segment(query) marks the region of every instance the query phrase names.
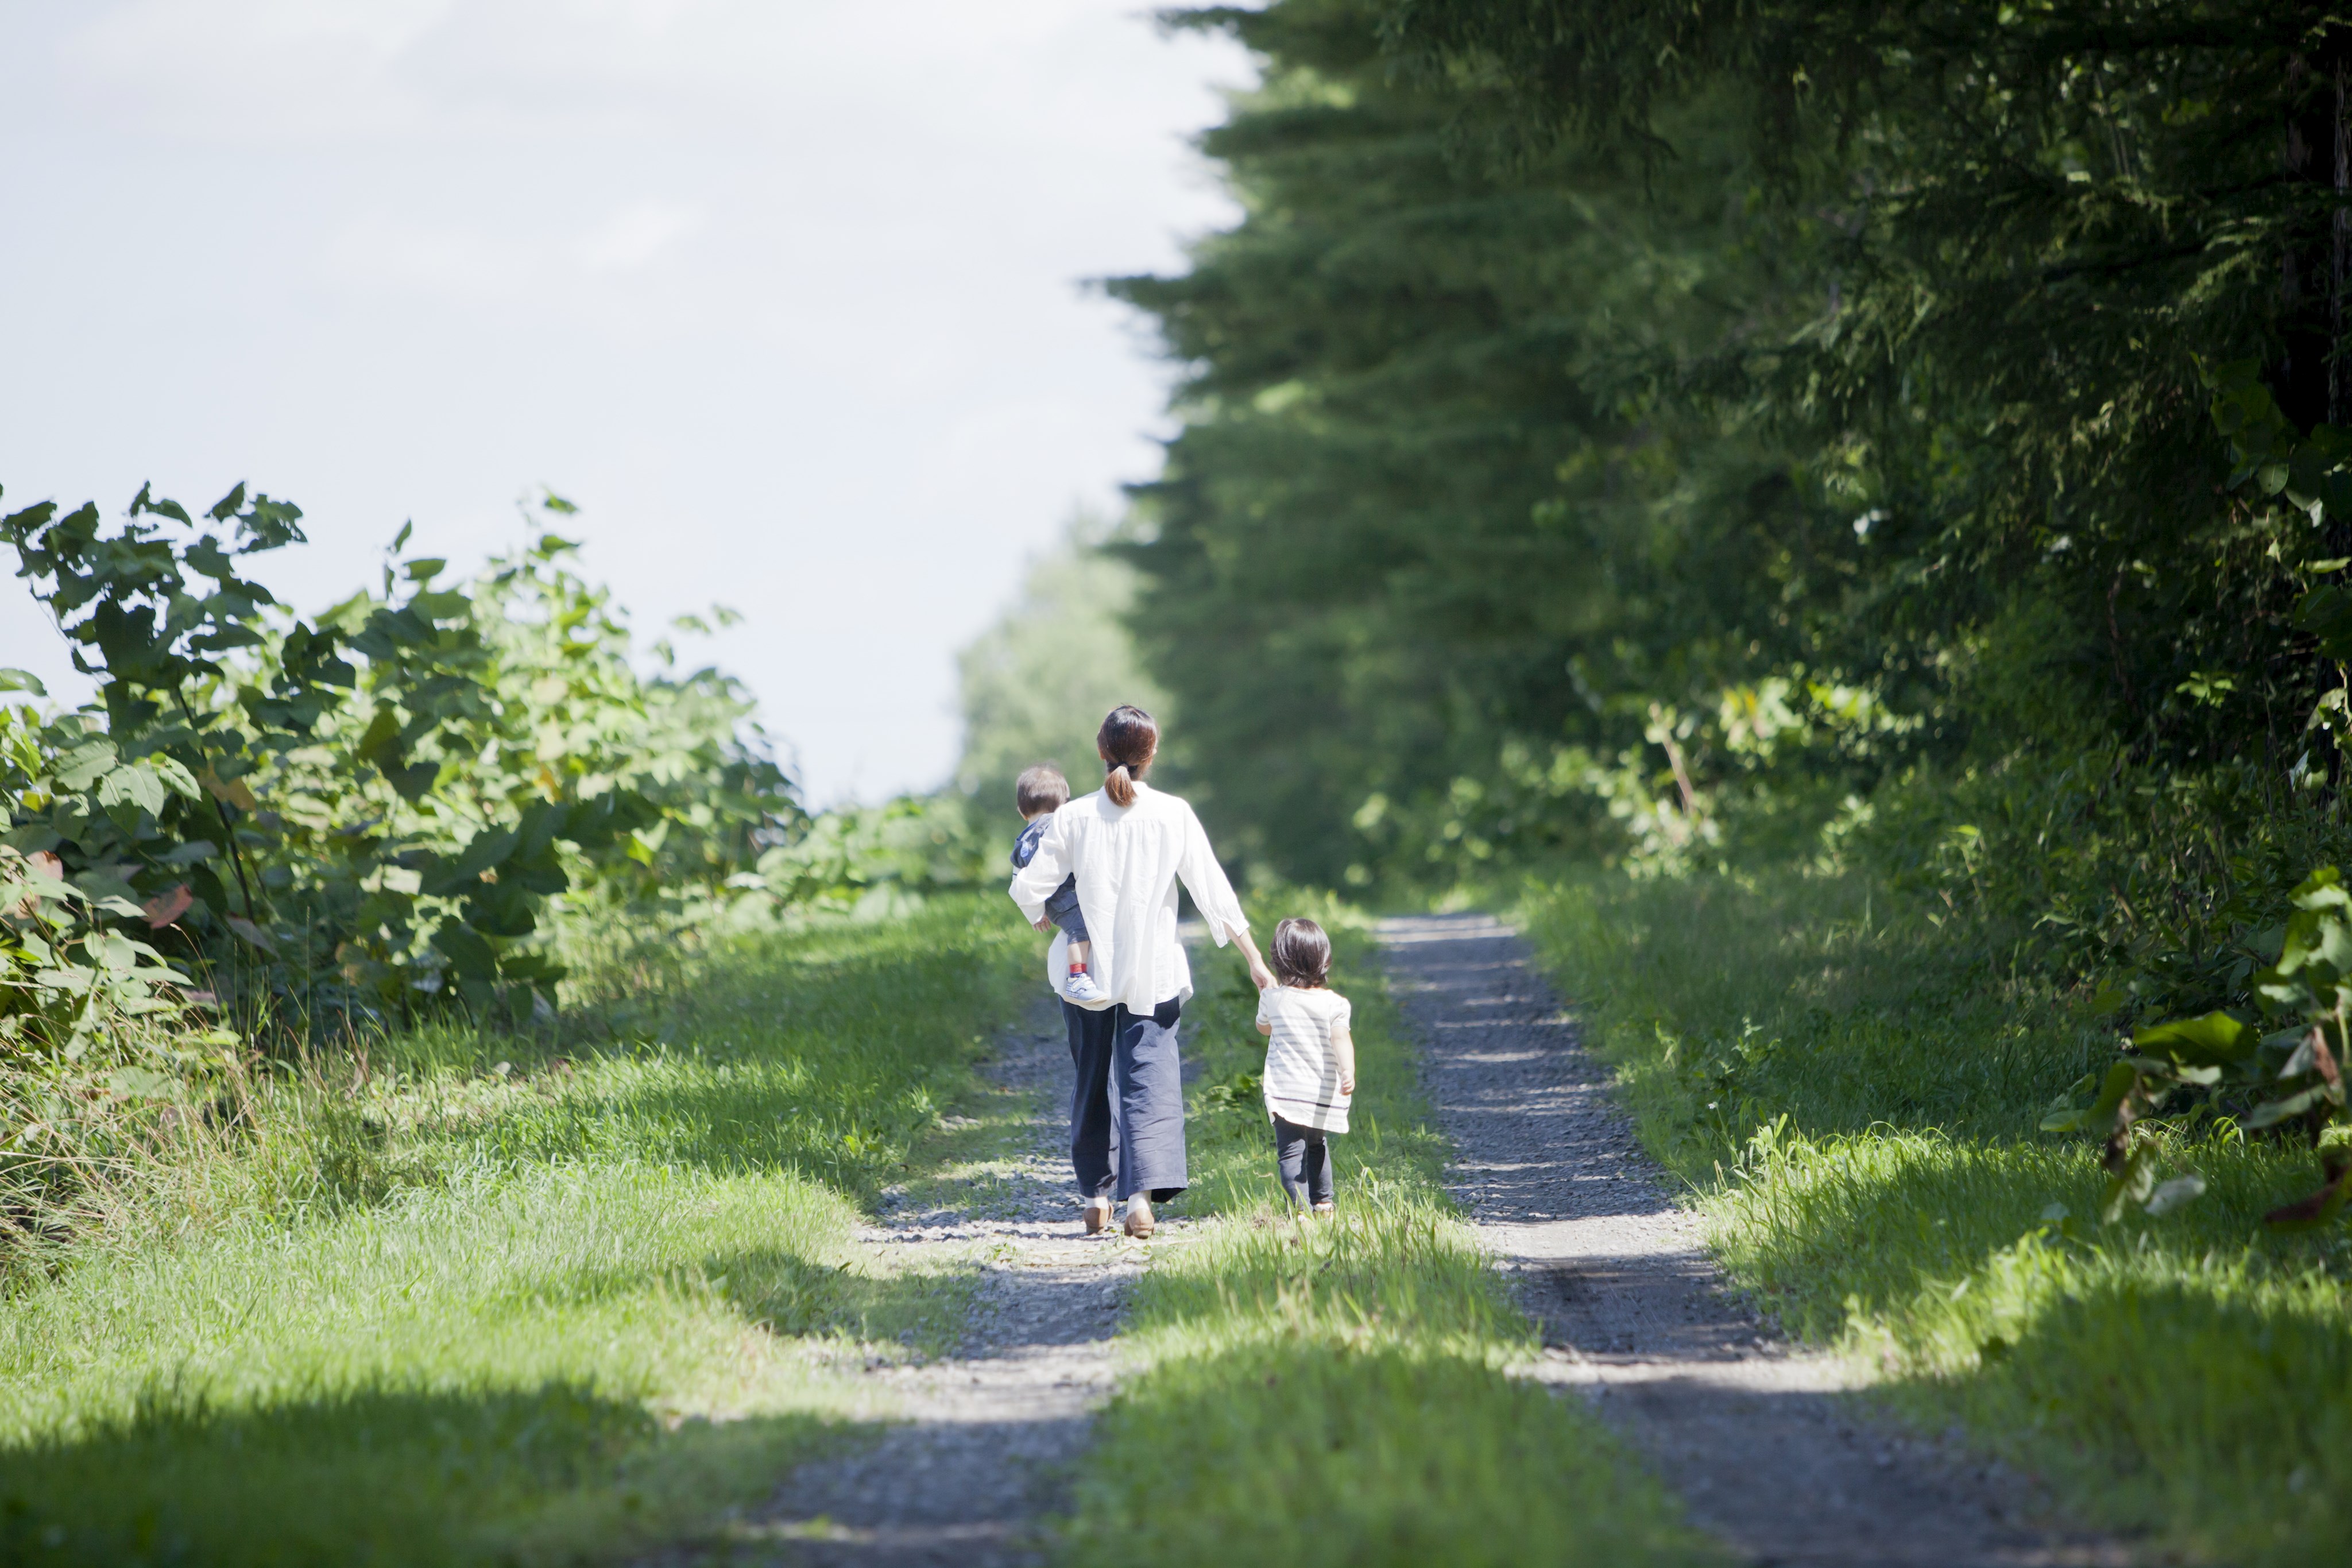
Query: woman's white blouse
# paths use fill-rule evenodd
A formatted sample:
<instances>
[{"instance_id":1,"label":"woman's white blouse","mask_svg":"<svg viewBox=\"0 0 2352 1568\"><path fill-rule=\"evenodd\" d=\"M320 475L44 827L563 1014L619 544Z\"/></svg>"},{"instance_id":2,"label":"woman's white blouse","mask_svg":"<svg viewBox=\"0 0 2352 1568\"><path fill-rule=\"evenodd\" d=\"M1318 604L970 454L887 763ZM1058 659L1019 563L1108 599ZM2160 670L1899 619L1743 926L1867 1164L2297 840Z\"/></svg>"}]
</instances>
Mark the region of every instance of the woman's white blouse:
<instances>
[{"instance_id":1,"label":"woman's white blouse","mask_svg":"<svg viewBox=\"0 0 2352 1568\"><path fill-rule=\"evenodd\" d=\"M1072 874L1092 945L1088 970L1108 996L1097 1008L1121 1004L1146 1014L1169 998L1186 999L1192 995L1190 969L1178 932L1178 882L1190 893L1218 946L1248 930L1247 921L1195 815L1186 801L1138 783L1133 805L1121 809L1100 791L1070 801L1055 812L1030 862L1013 877L1009 894L1033 925L1042 916L1045 899ZM1059 978L1066 938L1057 936L1049 957L1049 977Z\"/></svg>"}]
</instances>

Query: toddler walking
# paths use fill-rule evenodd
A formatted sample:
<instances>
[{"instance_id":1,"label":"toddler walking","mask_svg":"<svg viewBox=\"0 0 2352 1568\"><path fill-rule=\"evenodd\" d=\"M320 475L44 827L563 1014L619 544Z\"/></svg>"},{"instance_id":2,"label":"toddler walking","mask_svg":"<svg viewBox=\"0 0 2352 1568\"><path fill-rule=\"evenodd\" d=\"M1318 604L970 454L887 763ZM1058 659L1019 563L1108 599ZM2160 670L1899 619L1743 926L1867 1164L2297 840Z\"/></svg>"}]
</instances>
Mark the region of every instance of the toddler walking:
<instances>
[{"instance_id":1,"label":"toddler walking","mask_svg":"<svg viewBox=\"0 0 2352 1568\"><path fill-rule=\"evenodd\" d=\"M1044 904L1046 914L1067 936L1068 969L1061 993L1074 1003L1089 1004L1106 999L1106 995L1088 972L1091 946L1087 927L1079 904L1075 875L1066 877ZM1051 765L1038 765L1024 771L1016 781L1016 808L1026 823L1012 852L1012 862L1017 870L1029 866L1052 815L1069 800L1069 787L1064 775Z\"/></svg>"},{"instance_id":2,"label":"toddler walking","mask_svg":"<svg viewBox=\"0 0 2352 1568\"><path fill-rule=\"evenodd\" d=\"M1256 1023L1269 1041L1261 1084L1274 1131L1280 1180L1293 1202L1325 1215L1335 1208L1335 1192L1328 1135L1345 1133L1356 1078L1349 1002L1327 986L1332 953L1327 933L1312 919L1286 918L1276 928L1269 955L1276 983L1261 991Z\"/></svg>"}]
</instances>

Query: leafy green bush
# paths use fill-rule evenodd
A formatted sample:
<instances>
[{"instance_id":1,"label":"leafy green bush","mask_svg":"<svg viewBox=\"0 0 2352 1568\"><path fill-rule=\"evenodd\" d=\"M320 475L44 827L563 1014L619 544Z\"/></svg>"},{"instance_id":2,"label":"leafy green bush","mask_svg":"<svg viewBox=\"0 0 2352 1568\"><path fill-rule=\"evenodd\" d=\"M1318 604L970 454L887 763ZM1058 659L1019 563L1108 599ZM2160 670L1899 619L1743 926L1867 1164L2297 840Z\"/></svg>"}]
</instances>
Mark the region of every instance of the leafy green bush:
<instances>
[{"instance_id":1,"label":"leafy green bush","mask_svg":"<svg viewBox=\"0 0 2352 1568\"><path fill-rule=\"evenodd\" d=\"M2352 1007L2352 901L2336 867L2324 866L2296 888L2274 961L2250 977L2252 992L2274 1029L2268 1032L2223 1009L2139 1028L2131 1034L2131 1053L2076 1083L2070 1094L2095 1093L2088 1106L2076 1108L2063 1095L2042 1124L2044 1131L2086 1131L2105 1139L2104 1161L2113 1176L2104 1211L2111 1219L2126 1201L2142 1202L2158 1213L2202 1192L2202 1179L2189 1174L2158 1184L2158 1141L2147 1135L2141 1124L2176 1098L2189 1101L2187 1129L2211 1116L2245 1134L2294 1127L2305 1133L2321 1165L2322 1184L2315 1193L2265 1216L2273 1226L2305 1228L2342 1213L2352 1192L2352 1118L2346 1106L2347 1009Z\"/></svg>"},{"instance_id":2,"label":"leafy green bush","mask_svg":"<svg viewBox=\"0 0 2352 1568\"><path fill-rule=\"evenodd\" d=\"M299 508L239 487L201 515L143 488L119 526L46 502L0 517L0 534L100 688L97 705L44 715L31 676L1 671L0 792L0 1106L21 1134L0 1149L0 1168L31 1232L69 1233L125 1159L190 1156L194 1141L265 1137L257 1115L319 1129L353 1118L368 1074L310 1059L321 1047L382 1050L385 1032L552 1019L562 994L619 1009L698 945L810 912L907 907L913 896L971 882L980 852L959 816L912 801L813 818L755 722L750 693L718 669L681 670L667 639L646 674L623 611L571 569L572 542L551 531L457 583L441 559L387 557L380 584L303 620L247 576L252 557L302 542ZM370 1189L386 1181L360 1139L331 1185ZM282 1059L283 1073L255 1079L247 1039ZM531 522L573 512L551 493Z\"/></svg>"},{"instance_id":3,"label":"leafy green bush","mask_svg":"<svg viewBox=\"0 0 2352 1568\"><path fill-rule=\"evenodd\" d=\"M47 502L0 519L0 530L100 685L103 708L47 723L1 779L16 847L55 854L81 886L137 904L154 929L173 928L232 1002L408 1009L447 989L481 1009L502 989L551 992L562 971L536 936L545 902L586 878L625 875L631 864L716 879L749 862L749 837L799 821L788 779L736 729L751 706L720 678L645 682L629 667L627 634L604 601L557 565L571 545L550 533L519 559L497 560L471 590L436 586L445 563L421 559L309 622L278 612L266 589L240 575L242 559L301 540L297 508L238 488L195 521L184 507L142 490L119 531L105 532L91 505L63 515ZM672 831L693 844L657 860Z\"/></svg>"}]
</instances>

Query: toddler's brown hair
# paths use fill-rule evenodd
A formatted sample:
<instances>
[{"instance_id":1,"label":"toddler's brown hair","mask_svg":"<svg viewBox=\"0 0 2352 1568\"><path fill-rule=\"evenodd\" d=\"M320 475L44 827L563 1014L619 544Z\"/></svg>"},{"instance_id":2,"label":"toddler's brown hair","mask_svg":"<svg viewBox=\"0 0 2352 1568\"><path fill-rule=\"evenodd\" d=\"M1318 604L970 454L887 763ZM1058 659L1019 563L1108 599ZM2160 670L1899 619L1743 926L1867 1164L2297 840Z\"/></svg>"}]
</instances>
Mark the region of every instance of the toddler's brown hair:
<instances>
[{"instance_id":1,"label":"toddler's brown hair","mask_svg":"<svg viewBox=\"0 0 2352 1568\"><path fill-rule=\"evenodd\" d=\"M1025 819L1057 810L1070 799L1069 786L1063 773L1051 764L1040 764L1025 770L1018 777L1015 789L1017 811Z\"/></svg>"},{"instance_id":2,"label":"toddler's brown hair","mask_svg":"<svg viewBox=\"0 0 2352 1568\"><path fill-rule=\"evenodd\" d=\"M1319 988L1325 984L1333 957L1328 935L1315 921L1302 917L1289 917L1278 922L1271 946L1271 965L1280 984L1296 988Z\"/></svg>"}]
</instances>

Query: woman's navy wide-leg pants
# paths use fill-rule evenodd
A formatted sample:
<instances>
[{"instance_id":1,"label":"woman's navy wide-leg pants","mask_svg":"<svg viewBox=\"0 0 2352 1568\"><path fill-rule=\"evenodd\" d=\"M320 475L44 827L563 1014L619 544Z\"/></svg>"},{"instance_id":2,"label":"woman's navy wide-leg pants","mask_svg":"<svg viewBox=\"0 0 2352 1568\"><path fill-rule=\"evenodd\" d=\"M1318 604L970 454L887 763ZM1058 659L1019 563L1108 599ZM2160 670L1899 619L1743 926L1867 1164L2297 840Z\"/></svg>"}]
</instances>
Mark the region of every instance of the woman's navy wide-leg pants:
<instances>
[{"instance_id":1,"label":"woman's navy wide-leg pants","mask_svg":"<svg viewBox=\"0 0 2352 1568\"><path fill-rule=\"evenodd\" d=\"M1112 1197L1121 1203L1139 1191L1161 1203L1188 1186L1183 1101L1178 1039L1181 1001L1171 998L1148 1014L1132 1013L1124 1005L1094 1011L1063 1002L1075 1073L1070 1121L1072 1158L1078 1188L1084 1197Z\"/></svg>"}]
</instances>

